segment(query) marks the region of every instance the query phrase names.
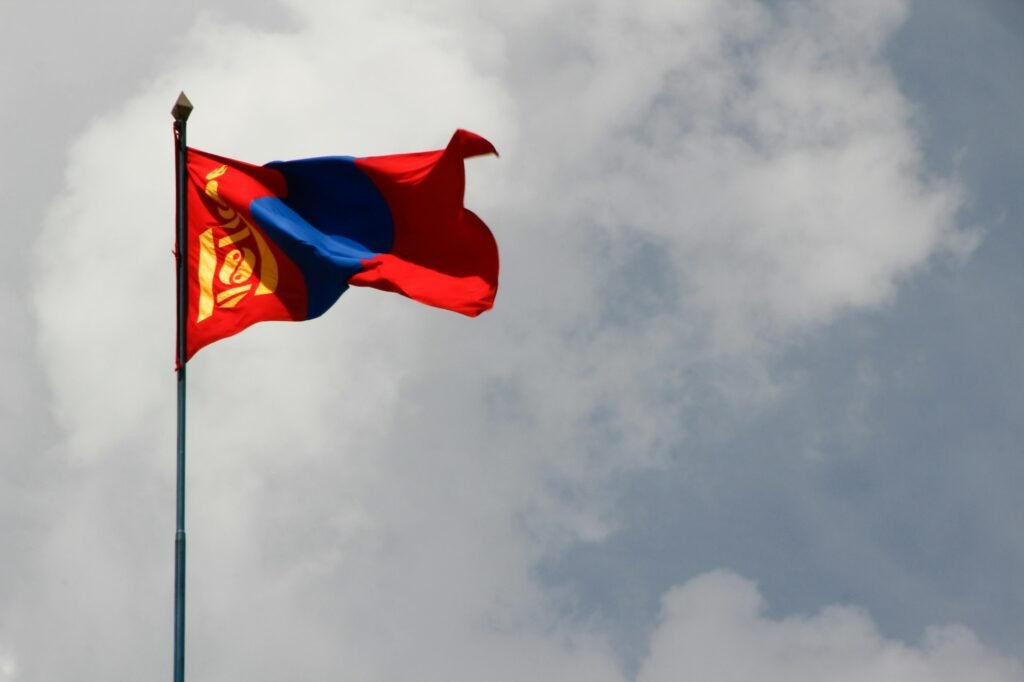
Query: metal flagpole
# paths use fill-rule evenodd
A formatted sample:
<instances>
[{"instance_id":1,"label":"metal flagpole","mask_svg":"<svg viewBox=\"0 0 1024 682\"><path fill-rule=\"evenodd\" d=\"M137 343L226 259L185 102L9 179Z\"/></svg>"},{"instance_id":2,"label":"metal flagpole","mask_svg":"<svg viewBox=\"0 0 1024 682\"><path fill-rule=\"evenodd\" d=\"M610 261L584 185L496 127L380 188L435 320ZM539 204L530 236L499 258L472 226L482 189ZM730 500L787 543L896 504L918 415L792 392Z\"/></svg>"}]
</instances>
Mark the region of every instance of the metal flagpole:
<instances>
[{"instance_id":1,"label":"metal flagpole","mask_svg":"<svg viewBox=\"0 0 1024 682\"><path fill-rule=\"evenodd\" d=\"M186 135L186 122L194 107L182 91L172 110L174 121L176 183L176 248L177 298L177 457L174 610L174 682L184 682L186 533L185 535L185 443L186 409L186 319L188 307L187 290L187 230L186 169L187 156Z\"/></svg>"}]
</instances>

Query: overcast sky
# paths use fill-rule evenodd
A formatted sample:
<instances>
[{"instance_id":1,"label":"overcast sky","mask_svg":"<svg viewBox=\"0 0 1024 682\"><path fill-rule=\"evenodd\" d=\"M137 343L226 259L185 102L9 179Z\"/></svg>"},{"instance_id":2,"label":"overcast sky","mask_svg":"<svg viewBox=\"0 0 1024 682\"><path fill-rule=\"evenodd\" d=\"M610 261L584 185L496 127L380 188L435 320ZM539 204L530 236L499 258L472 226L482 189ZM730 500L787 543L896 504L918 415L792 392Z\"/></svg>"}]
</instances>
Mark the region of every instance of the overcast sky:
<instances>
[{"instance_id":1,"label":"overcast sky","mask_svg":"<svg viewBox=\"0 0 1024 682\"><path fill-rule=\"evenodd\" d=\"M0 0L4 245L0 253L0 681L158 679L171 674L174 495L174 377L173 166L170 107L183 88L196 106L188 128L194 146L255 163L328 154L364 155L441 148L458 126L489 137L502 156L469 161L466 203L490 224L502 253L502 282L494 311L472 320L370 289L350 290L323 318L303 324L266 323L201 351L190 365L188 679L261 680L676 682L683 680L1024 681L1024 302L1024 5L1017 0L522 0L516 3L473 0L234 0L213 4Z\"/></svg>"}]
</instances>

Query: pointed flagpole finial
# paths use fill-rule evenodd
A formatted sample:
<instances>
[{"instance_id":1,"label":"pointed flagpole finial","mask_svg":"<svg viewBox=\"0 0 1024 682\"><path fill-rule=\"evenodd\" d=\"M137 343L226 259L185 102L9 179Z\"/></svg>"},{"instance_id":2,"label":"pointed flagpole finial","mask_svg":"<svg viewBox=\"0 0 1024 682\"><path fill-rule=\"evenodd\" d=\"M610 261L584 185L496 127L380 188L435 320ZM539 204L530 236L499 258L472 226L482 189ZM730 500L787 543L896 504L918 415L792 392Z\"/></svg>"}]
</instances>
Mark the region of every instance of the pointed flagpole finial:
<instances>
[{"instance_id":1,"label":"pointed flagpole finial","mask_svg":"<svg viewBox=\"0 0 1024 682\"><path fill-rule=\"evenodd\" d=\"M175 120L181 122L187 121L187 120L193 109L193 105L182 90L171 112Z\"/></svg>"}]
</instances>

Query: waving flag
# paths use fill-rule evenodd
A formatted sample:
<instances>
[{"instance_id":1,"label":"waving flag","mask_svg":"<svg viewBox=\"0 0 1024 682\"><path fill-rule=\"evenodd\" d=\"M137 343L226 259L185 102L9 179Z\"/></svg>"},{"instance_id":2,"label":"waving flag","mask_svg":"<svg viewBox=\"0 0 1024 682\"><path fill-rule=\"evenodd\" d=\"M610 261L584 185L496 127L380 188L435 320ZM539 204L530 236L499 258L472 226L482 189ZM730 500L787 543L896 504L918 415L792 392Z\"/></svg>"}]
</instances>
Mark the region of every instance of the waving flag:
<instances>
[{"instance_id":1,"label":"waving flag","mask_svg":"<svg viewBox=\"0 0 1024 682\"><path fill-rule=\"evenodd\" d=\"M188 194L187 260L188 290L185 362L206 345L236 333L261 320L308 320L323 314L350 285L372 287L401 294L423 303L474 317L492 307L497 288L499 262L495 240L486 225L463 205L465 181L463 159L497 152L487 140L468 131L458 130L444 150L363 158L337 156L253 165L189 148L187 160Z\"/></svg>"}]
</instances>

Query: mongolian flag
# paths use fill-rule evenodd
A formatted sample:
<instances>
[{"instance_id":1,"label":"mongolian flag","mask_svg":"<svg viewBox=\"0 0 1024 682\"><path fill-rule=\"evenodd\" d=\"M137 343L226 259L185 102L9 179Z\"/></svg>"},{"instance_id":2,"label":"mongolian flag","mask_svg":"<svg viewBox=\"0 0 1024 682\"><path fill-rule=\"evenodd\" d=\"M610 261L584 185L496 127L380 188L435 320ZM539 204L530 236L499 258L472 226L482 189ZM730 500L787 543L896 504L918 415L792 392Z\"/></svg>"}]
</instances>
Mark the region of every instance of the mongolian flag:
<instances>
[{"instance_id":1,"label":"mongolian flag","mask_svg":"<svg viewBox=\"0 0 1024 682\"><path fill-rule=\"evenodd\" d=\"M307 320L323 314L350 285L372 287L401 294L423 303L474 317L492 307L497 288L499 263L496 243L486 224L464 206L464 158L497 152L486 139L459 129L444 150L362 158L335 156L253 165L189 148L187 159L187 281L186 361L206 345L237 333L256 322L272 320Z\"/></svg>"}]
</instances>

